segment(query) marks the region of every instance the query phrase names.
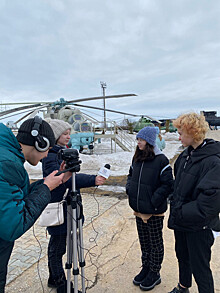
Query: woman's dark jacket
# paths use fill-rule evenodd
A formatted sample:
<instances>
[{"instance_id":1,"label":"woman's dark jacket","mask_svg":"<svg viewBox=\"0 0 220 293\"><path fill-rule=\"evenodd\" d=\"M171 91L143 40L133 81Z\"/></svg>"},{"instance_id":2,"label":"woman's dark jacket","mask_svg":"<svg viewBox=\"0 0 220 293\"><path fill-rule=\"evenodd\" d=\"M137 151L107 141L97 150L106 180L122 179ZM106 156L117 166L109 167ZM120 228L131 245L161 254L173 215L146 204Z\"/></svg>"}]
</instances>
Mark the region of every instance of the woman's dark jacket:
<instances>
[{"instance_id":1,"label":"woman's dark jacket","mask_svg":"<svg viewBox=\"0 0 220 293\"><path fill-rule=\"evenodd\" d=\"M129 174L127 178L126 191L128 195L130 207L135 211L145 214L160 214L165 212L167 208L167 198L172 191L173 180L172 171L167 158L157 147L154 148L155 156L153 159L149 160L135 162L133 158L132 166L130 167Z\"/></svg>"},{"instance_id":2,"label":"woman's dark jacket","mask_svg":"<svg viewBox=\"0 0 220 293\"><path fill-rule=\"evenodd\" d=\"M47 157L42 160L43 177L44 176L45 177L55 170L59 170L62 160L59 160L57 154L60 149L63 149L63 147L56 145L49 151L49 152ZM54 202L58 202L62 201L67 188L69 188L69 191L73 190L72 189L72 178L71 178L64 184L62 184L51 192L51 203ZM94 175L80 174L77 173L75 177L76 183L76 189L79 191L80 188L95 186L95 180L96 176ZM62 225L49 227L47 228L50 235L53 235L66 234L67 228L67 209L65 204L64 207L64 222Z\"/></svg>"},{"instance_id":3,"label":"woman's dark jacket","mask_svg":"<svg viewBox=\"0 0 220 293\"><path fill-rule=\"evenodd\" d=\"M175 164L174 169L175 180L174 191L171 201L171 209L168 224L168 228L184 231L198 231L203 229L210 228L216 231L220 231L220 222L219 218L220 208L220 143L211 139L206 139L199 147L194 150L191 146L184 150L178 158Z\"/></svg>"}]
</instances>

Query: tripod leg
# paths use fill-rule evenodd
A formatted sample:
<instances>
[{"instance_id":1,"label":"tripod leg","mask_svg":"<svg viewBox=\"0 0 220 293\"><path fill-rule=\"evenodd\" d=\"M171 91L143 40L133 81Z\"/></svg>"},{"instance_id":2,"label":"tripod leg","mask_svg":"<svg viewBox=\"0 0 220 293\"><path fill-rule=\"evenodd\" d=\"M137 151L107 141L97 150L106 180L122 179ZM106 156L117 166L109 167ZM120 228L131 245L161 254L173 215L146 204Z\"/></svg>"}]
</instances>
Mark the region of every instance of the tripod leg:
<instances>
[{"instance_id":1,"label":"tripod leg","mask_svg":"<svg viewBox=\"0 0 220 293\"><path fill-rule=\"evenodd\" d=\"M82 224L82 220L81 218L78 222L78 232L79 230L78 239L78 245L79 261L79 265L81 268L81 273L82 289L82 293L83 293L87 292L85 290L85 265L84 252L83 235Z\"/></svg>"},{"instance_id":2,"label":"tripod leg","mask_svg":"<svg viewBox=\"0 0 220 293\"><path fill-rule=\"evenodd\" d=\"M71 291L71 277L72 259L72 240L72 208L69 204L67 207L67 260L66 264L67 276L67 293L70 293Z\"/></svg>"},{"instance_id":3,"label":"tripod leg","mask_svg":"<svg viewBox=\"0 0 220 293\"><path fill-rule=\"evenodd\" d=\"M74 293L78 293L78 273L79 275L78 262L77 245L77 213L76 209L77 208L73 209L73 217L72 221L73 233L73 266L74 284Z\"/></svg>"}]
</instances>

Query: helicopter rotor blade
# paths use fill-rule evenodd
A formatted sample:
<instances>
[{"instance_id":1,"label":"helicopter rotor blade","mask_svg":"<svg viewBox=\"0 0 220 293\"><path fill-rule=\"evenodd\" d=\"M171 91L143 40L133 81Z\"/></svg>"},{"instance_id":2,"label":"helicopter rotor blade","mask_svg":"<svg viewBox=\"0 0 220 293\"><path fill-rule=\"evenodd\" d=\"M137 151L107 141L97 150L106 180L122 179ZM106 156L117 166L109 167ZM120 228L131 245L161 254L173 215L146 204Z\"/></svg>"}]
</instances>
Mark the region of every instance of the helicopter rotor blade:
<instances>
[{"instance_id":1,"label":"helicopter rotor blade","mask_svg":"<svg viewBox=\"0 0 220 293\"><path fill-rule=\"evenodd\" d=\"M13 114L7 116L3 115L4 116L0 117L0 120L7 119L14 116L20 115L26 113L28 114L22 117L24 118L20 118L20 119L14 123L17 123L21 120L29 115L35 111L36 111L36 112L45 107L46 106L42 106L38 108L31 111L31 110L22 111L21 113L14 112Z\"/></svg>"},{"instance_id":2,"label":"helicopter rotor blade","mask_svg":"<svg viewBox=\"0 0 220 293\"><path fill-rule=\"evenodd\" d=\"M21 117L21 118L16 121L15 122L16 125L18 123L27 117L28 116L35 112L37 110L34 110L27 113L27 114ZM31 117L30 116L30 118L31 118Z\"/></svg>"},{"instance_id":3,"label":"helicopter rotor blade","mask_svg":"<svg viewBox=\"0 0 220 293\"><path fill-rule=\"evenodd\" d=\"M14 123L17 123L21 121L28 116L30 117L28 118L32 118L36 116L40 109L44 108L46 106L41 106L43 107L40 107L29 112L25 115L23 116Z\"/></svg>"},{"instance_id":4,"label":"helicopter rotor blade","mask_svg":"<svg viewBox=\"0 0 220 293\"><path fill-rule=\"evenodd\" d=\"M48 104L52 102L15 102L13 103L0 103L0 105L10 105L8 106L13 105L28 105L31 104L29 105L40 104L38 103L43 104Z\"/></svg>"},{"instance_id":5,"label":"helicopter rotor blade","mask_svg":"<svg viewBox=\"0 0 220 293\"><path fill-rule=\"evenodd\" d=\"M42 106L42 104L39 104L38 102L38 104L26 106L20 107L15 108L7 110L0 112L0 117L4 116L5 115L10 114L15 112L24 110L29 109L36 107Z\"/></svg>"},{"instance_id":6,"label":"helicopter rotor blade","mask_svg":"<svg viewBox=\"0 0 220 293\"><path fill-rule=\"evenodd\" d=\"M139 117L143 116L148 118L149 119L153 121L155 121L160 124L163 123L159 120L155 119L152 117L147 115L133 114L120 111L113 110L109 109L105 109L105 112L106 111L120 114L127 115L135 117ZM74 104L76 103L72 104L79 107L92 108L90 109L104 110L103 108L96 107L83 105L79 104Z\"/></svg>"},{"instance_id":7,"label":"helicopter rotor blade","mask_svg":"<svg viewBox=\"0 0 220 293\"><path fill-rule=\"evenodd\" d=\"M132 113L127 113L119 111L109 109L105 109L106 110L104 111L112 112L125 115L135 116L139 116L141 115L130 114ZM91 106L84 105L78 104L74 104L76 103L72 104L75 106L89 108L98 110L102 110L103 111L104 109L102 108Z\"/></svg>"},{"instance_id":8,"label":"helicopter rotor blade","mask_svg":"<svg viewBox=\"0 0 220 293\"><path fill-rule=\"evenodd\" d=\"M66 102L71 103L86 101L95 100L102 99L106 98L104 99L117 98L125 97L134 96L138 96L135 94L123 94L119 95L114 95L102 96L92 97L77 99L69 101Z\"/></svg>"},{"instance_id":9,"label":"helicopter rotor blade","mask_svg":"<svg viewBox=\"0 0 220 293\"><path fill-rule=\"evenodd\" d=\"M117 98L133 96L138 96L135 94L123 94L119 95L113 95L101 96L93 97L83 98L75 99L70 101L66 101L64 100L67 104L70 103L77 102L88 101L102 99ZM52 102L14 102L10 103L1 103L1 105L9 105L7 106L16 105L33 105L33 107L40 105L51 105L54 103ZM4 114L8 114L10 113L6 113ZM57 101L58 103L60 102L58 101ZM26 109L25 107L24 109ZM60 100L61 102L61 99ZM31 106L30 107L31 109ZM22 111L22 108L21 109Z\"/></svg>"}]
</instances>

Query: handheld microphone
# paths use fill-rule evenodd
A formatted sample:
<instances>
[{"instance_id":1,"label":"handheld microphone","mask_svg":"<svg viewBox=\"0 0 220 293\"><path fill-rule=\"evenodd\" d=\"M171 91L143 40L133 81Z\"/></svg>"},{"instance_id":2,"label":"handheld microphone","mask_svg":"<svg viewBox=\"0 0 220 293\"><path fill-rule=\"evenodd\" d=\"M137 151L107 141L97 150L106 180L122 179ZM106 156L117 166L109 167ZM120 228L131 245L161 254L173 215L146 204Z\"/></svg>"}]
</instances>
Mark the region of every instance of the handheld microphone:
<instances>
[{"instance_id":1,"label":"handheld microphone","mask_svg":"<svg viewBox=\"0 0 220 293\"><path fill-rule=\"evenodd\" d=\"M98 170L98 175L99 175L107 179L108 179L108 178L110 175L110 165L109 164L105 164L105 166L100 168L99 172Z\"/></svg>"}]
</instances>

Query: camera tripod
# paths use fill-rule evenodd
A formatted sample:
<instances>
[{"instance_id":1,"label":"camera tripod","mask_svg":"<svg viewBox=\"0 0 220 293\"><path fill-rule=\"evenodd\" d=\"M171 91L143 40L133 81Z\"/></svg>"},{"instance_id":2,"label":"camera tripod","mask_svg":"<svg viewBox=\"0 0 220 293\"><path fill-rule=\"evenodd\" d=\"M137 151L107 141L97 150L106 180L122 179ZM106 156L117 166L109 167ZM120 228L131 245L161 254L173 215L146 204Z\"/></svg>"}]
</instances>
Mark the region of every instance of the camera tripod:
<instances>
[{"instance_id":1,"label":"camera tripod","mask_svg":"<svg viewBox=\"0 0 220 293\"><path fill-rule=\"evenodd\" d=\"M80 171L80 165L81 161L79 159L78 151L74 149L65 149L58 153L59 158L64 160L66 164L66 170L62 171L59 171L56 175L70 171L72 174L72 190L67 195L65 199L67 203L67 261L65 267L67 271L67 278L66 289L64 285L63 288L57 289L57 292L64 292L71 293L85 293L85 275L84 271L85 263L84 255L83 236L82 226L83 214L83 209L82 200L81 196L76 189L76 182L75 178L76 172ZM81 269L81 273L82 291L78 291L78 277L79 273L78 262ZM71 281L71 272L72 264L73 264L74 285L74 289Z\"/></svg>"},{"instance_id":2,"label":"camera tripod","mask_svg":"<svg viewBox=\"0 0 220 293\"><path fill-rule=\"evenodd\" d=\"M73 292L76 293L80 292L85 293L85 275L84 270L85 264L84 253L82 224L83 214L83 209L81 195L76 191L75 180L75 171L72 174L72 190L67 198L67 260L66 264L67 274L67 293ZM82 291L78 291L78 277L79 273L78 262L81 269L81 273ZM72 261L73 265L74 285L74 290L73 290L71 281L71 275Z\"/></svg>"}]
</instances>

